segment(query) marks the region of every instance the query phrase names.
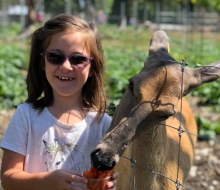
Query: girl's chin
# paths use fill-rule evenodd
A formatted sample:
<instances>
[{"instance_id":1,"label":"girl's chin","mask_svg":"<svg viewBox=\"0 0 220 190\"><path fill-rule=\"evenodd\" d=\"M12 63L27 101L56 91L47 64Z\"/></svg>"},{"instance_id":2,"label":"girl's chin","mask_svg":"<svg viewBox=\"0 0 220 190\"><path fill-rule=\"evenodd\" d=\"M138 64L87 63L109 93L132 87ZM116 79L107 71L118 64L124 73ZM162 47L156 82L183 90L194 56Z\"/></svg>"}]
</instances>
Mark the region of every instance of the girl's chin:
<instances>
[{"instance_id":1,"label":"girl's chin","mask_svg":"<svg viewBox=\"0 0 220 190\"><path fill-rule=\"evenodd\" d=\"M55 93L57 94L57 95L61 97L65 97L63 98L67 97L65 98L76 96L74 95L79 94L75 91L60 91Z\"/></svg>"}]
</instances>

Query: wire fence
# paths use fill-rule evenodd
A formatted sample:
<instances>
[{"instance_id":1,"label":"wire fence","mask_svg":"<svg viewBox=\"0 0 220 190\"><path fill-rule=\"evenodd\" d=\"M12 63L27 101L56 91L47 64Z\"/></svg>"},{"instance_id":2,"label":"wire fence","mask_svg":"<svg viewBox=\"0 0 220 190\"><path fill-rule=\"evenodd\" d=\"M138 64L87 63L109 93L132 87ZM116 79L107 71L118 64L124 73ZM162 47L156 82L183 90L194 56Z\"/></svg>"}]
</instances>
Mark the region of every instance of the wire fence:
<instances>
[{"instance_id":1,"label":"wire fence","mask_svg":"<svg viewBox=\"0 0 220 190\"><path fill-rule=\"evenodd\" d=\"M138 165L138 166L147 170L153 174L153 175L157 175L162 177L165 178L173 183L176 190L182 189L187 190L192 190L194 189L184 184L184 182L180 181L179 176L180 163L181 153L182 133L186 133L191 136L197 137L197 139L198 139L200 135L191 133L184 129L184 127L182 124L182 120L185 118L182 118L182 111L183 107L182 98L179 100L181 101L180 108L180 115L179 122L180 120L179 126L172 126L168 125L165 123L158 123L158 126L161 127L166 127L170 128L175 129L178 134L179 138L178 147L178 152L175 154L178 154L178 159L176 160L177 164L176 178L174 179L171 178L162 173L155 171L144 164L139 162L140 161L136 160L133 154L134 150L134 142L132 142L132 150L131 157L127 158L129 157L122 156L122 160L123 158L130 161L132 169L133 179L133 186L132 190L136 190L136 183L134 171L135 166ZM180 62L178 62L170 60L160 60L158 61L165 62L172 62L179 63L181 66L181 73L182 71L181 80L181 97L183 97L183 93L182 95L183 89L183 83L184 79L183 75L184 71L184 67L188 65L186 61L184 60L183 60ZM212 139L216 143L220 144L220 141L216 140L217 139ZM212 66L209 67L215 67L216 69L220 69L220 67ZM149 59L153 59L155 58L149 57L147 58ZM209 139L210 141L211 139L211 138Z\"/></svg>"},{"instance_id":2,"label":"wire fence","mask_svg":"<svg viewBox=\"0 0 220 190\"><path fill-rule=\"evenodd\" d=\"M201 50L200 55L201 55L201 59L205 56L213 56L210 54L206 54L204 48L207 42L204 39L204 35L209 34L213 35L213 39L212 43L216 43L215 36L219 30L219 15L216 13L201 13L199 12L189 13L182 11L177 10L176 12L161 11L159 7L157 7L156 16L154 21L148 21L147 9L143 17L143 21L138 21L137 16L138 8L138 4L133 4L133 9L132 16L127 24L125 12L125 4L122 3L120 9L121 10L120 15L113 15L111 19L117 20L120 24L121 28L125 27L129 24L134 26L135 29L141 24L145 26L150 30L154 31L160 29L168 31L179 31L182 35L182 45L179 46L182 50L183 54L185 54L187 50L187 39L189 35L193 35L193 31L197 30L200 36L200 46ZM7 26L12 22L18 22L21 26L25 26L25 21L27 17L28 11L23 0L17 0L11 1L14 6L8 4L7 0L1 0L0 19L1 27ZM99 24L107 24L110 17L106 12L106 4L101 10L99 5L93 6L93 8L85 10L76 14L87 19L93 19ZM152 170L151 168L148 168L138 161L131 157L132 158L124 158L130 160L132 167L135 167L135 164L145 168L151 172L155 175L160 175L166 178L168 177L164 175ZM183 183L178 180L178 170L176 179L168 179L173 182L176 187L176 190L181 186L189 190L191 189L183 184ZM166 126L176 129L179 135L180 139L179 144L181 143L181 134L188 132L183 130L180 123L180 127L172 126ZM67 3L64 7L63 12L72 13ZM45 20L52 15L44 12L44 18ZM38 4L37 7L44 9L42 4ZM215 139L211 139L219 144L220 142ZM192 135L196 135L199 139L200 136L196 134L189 134ZM138 30L134 30L134 35L137 35L136 32ZM178 151L179 156L180 158L180 150ZM70 0L65 2L70 3ZM95 7L99 7L98 9ZM1 181L0 184L1 187Z\"/></svg>"}]
</instances>

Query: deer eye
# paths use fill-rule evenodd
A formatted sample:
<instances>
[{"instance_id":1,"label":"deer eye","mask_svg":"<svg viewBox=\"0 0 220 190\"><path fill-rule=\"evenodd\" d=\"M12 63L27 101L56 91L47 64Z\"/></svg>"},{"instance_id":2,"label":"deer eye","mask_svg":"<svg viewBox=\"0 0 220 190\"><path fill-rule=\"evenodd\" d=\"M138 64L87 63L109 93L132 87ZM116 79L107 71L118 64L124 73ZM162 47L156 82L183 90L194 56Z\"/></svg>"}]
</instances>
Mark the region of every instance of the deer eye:
<instances>
[{"instance_id":1,"label":"deer eye","mask_svg":"<svg viewBox=\"0 0 220 190\"><path fill-rule=\"evenodd\" d=\"M129 81L129 87L132 91L134 86L132 79L131 77L128 81Z\"/></svg>"}]
</instances>

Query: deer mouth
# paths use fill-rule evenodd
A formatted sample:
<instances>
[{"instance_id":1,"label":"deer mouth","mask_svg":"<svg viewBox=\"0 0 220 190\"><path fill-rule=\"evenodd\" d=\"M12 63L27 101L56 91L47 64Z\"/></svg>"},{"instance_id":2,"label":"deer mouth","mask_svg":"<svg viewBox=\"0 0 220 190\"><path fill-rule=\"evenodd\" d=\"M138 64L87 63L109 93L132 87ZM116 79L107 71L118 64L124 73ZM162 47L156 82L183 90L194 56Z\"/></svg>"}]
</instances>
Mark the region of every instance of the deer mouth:
<instances>
[{"instance_id":1,"label":"deer mouth","mask_svg":"<svg viewBox=\"0 0 220 190\"><path fill-rule=\"evenodd\" d=\"M104 170L109 170L113 169L116 164L119 160L119 155L112 153L114 152L110 149L104 144L100 144L95 150L93 150L90 156L91 156L91 163L97 170L106 171Z\"/></svg>"}]
</instances>

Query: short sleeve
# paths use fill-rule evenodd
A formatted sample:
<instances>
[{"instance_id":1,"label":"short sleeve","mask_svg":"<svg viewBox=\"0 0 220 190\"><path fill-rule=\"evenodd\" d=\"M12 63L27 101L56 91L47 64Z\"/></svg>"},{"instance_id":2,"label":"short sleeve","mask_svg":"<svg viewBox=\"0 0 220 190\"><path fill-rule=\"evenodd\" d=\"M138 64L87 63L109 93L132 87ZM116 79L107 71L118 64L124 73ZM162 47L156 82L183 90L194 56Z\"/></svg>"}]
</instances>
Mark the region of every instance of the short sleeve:
<instances>
[{"instance_id":1,"label":"short sleeve","mask_svg":"<svg viewBox=\"0 0 220 190\"><path fill-rule=\"evenodd\" d=\"M7 128L0 144L0 147L3 148L16 152L20 154L24 155L26 154L26 150L28 134L28 120L25 114L26 113L27 115L28 110L25 105L22 106L18 106L14 114L11 119Z\"/></svg>"},{"instance_id":2,"label":"short sleeve","mask_svg":"<svg viewBox=\"0 0 220 190\"><path fill-rule=\"evenodd\" d=\"M102 119L103 125L103 131L104 129L103 134L104 135L109 128L111 123L112 119L106 112L103 117L103 121Z\"/></svg>"}]
</instances>

